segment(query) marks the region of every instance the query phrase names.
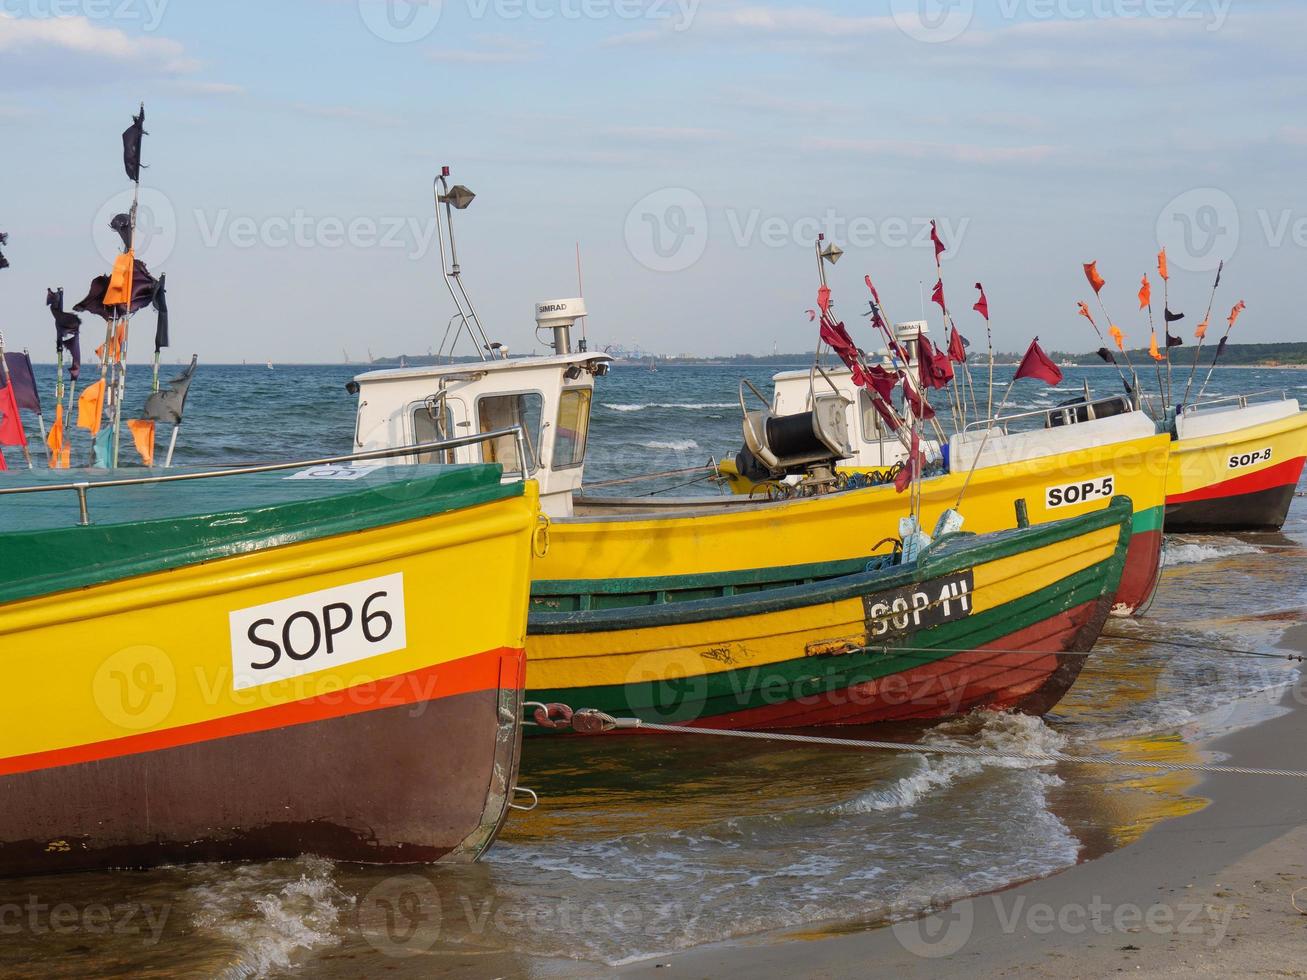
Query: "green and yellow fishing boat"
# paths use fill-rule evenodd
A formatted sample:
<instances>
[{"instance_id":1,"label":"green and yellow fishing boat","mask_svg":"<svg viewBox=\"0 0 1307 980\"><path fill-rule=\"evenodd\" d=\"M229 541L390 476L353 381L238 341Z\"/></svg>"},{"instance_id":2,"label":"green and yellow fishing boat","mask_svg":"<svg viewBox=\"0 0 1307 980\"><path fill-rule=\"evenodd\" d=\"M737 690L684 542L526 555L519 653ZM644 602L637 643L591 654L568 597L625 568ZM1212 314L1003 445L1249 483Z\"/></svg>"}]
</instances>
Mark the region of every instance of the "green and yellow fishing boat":
<instances>
[{"instance_id":1,"label":"green and yellow fishing boat","mask_svg":"<svg viewBox=\"0 0 1307 980\"><path fill-rule=\"evenodd\" d=\"M59 485L38 479L0 489L0 680L0 874L13 875L197 861L292 857L306 852L349 862L409 863L475 859L492 843L510 805L518 766L527 604L538 498L534 482L503 482L500 465L389 467L298 464L257 470L138 479Z\"/></svg>"}]
</instances>

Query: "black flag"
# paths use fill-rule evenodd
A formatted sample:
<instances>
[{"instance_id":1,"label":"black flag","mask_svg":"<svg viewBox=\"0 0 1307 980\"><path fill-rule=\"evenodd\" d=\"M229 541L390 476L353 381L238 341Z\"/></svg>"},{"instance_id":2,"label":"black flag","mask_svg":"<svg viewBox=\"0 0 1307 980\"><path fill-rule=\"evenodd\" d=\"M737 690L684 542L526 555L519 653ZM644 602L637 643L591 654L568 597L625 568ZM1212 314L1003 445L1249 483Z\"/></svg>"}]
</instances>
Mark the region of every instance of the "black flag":
<instances>
[{"instance_id":1,"label":"black flag","mask_svg":"<svg viewBox=\"0 0 1307 980\"><path fill-rule=\"evenodd\" d=\"M131 248L131 238L132 232L130 214L121 213L116 215L111 219L110 228L116 232L122 240L124 253Z\"/></svg>"},{"instance_id":2,"label":"black flag","mask_svg":"<svg viewBox=\"0 0 1307 980\"><path fill-rule=\"evenodd\" d=\"M166 293L166 275L160 275L152 303L153 307L157 313L157 321L155 341L155 354L159 353L163 347L169 347L169 320Z\"/></svg>"},{"instance_id":3,"label":"black flag","mask_svg":"<svg viewBox=\"0 0 1307 980\"><path fill-rule=\"evenodd\" d=\"M104 301L110 282L110 275L95 277L86 298L73 307L74 311L92 314L109 321L116 315L121 316L136 312L150 304L154 297L158 284L143 262L136 260L134 265L131 303L127 306L106 306Z\"/></svg>"},{"instance_id":4,"label":"black flag","mask_svg":"<svg viewBox=\"0 0 1307 980\"><path fill-rule=\"evenodd\" d=\"M151 394L145 403L144 418L151 420L179 425L181 424L188 391L197 363L197 356L193 355L191 363L182 375L169 381L167 388Z\"/></svg>"},{"instance_id":5,"label":"black flag","mask_svg":"<svg viewBox=\"0 0 1307 980\"><path fill-rule=\"evenodd\" d=\"M1223 259L1219 265L1216 280L1213 289L1215 291L1219 288L1223 271Z\"/></svg>"},{"instance_id":6,"label":"black flag","mask_svg":"<svg viewBox=\"0 0 1307 980\"><path fill-rule=\"evenodd\" d=\"M1166 332L1166 345L1168 349L1180 346L1183 346L1184 342L1182 338L1171 335L1168 329Z\"/></svg>"},{"instance_id":7,"label":"black flag","mask_svg":"<svg viewBox=\"0 0 1307 980\"><path fill-rule=\"evenodd\" d=\"M1173 313L1169 308L1165 308L1165 317L1167 324L1177 322L1185 318L1185 314L1181 313Z\"/></svg>"},{"instance_id":8,"label":"black flag","mask_svg":"<svg viewBox=\"0 0 1307 980\"><path fill-rule=\"evenodd\" d=\"M56 357L61 350L65 350L73 357L69 376L75 381L79 379L81 365L80 334L81 318L72 313L64 311L64 292L62 288L56 291L48 289L46 303L50 307L56 328Z\"/></svg>"},{"instance_id":9,"label":"black flag","mask_svg":"<svg viewBox=\"0 0 1307 980\"><path fill-rule=\"evenodd\" d=\"M9 263L1 251L0 253L0 269L9 268ZM8 245L8 234L0 231L0 245Z\"/></svg>"},{"instance_id":10,"label":"black flag","mask_svg":"<svg viewBox=\"0 0 1307 980\"><path fill-rule=\"evenodd\" d=\"M1105 347L1098 350L1098 356L1105 362L1113 365L1117 364L1113 353L1107 348Z\"/></svg>"},{"instance_id":11,"label":"black flag","mask_svg":"<svg viewBox=\"0 0 1307 980\"><path fill-rule=\"evenodd\" d=\"M144 135L148 135L143 128L145 113L143 103L138 115L133 116L133 125L123 132L124 165L128 178L134 182L139 182L140 178L142 139Z\"/></svg>"},{"instance_id":12,"label":"black flag","mask_svg":"<svg viewBox=\"0 0 1307 980\"><path fill-rule=\"evenodd\" d=\"M1222 337L1213 360L1214 362L1220 358L1224 353L1228 344L1228 336Z\"/></svg>"}]
</instances>

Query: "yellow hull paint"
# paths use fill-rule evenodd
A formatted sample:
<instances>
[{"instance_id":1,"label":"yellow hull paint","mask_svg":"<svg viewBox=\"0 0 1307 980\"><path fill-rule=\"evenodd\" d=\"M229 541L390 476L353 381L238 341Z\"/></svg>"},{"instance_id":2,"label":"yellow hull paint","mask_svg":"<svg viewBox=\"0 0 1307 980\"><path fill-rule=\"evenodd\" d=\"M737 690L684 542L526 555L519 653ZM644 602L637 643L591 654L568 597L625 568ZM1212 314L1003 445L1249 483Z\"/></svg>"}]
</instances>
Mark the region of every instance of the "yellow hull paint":
<instances>
[{"instance_id":1,"label":"yellow hull paint","mask_svg":"<svg viewBox=\"0 0 1307 980\"><path fill-rule=\"evenodd\" d=\"M330 695L349 705L350 689L424 670L497 648L524 648L532 538L538 511L538 489L529 483L525 496L370 530L273 549L0 606L0 662L5 682L0 688L0 766L19 758L193 726L214 726L252 712ZM401 649L337 667L324 656L299 676L238 691L234 685L231 612L398 573L405 577L406 645ZM494 588L470 589L448 583L469 568Z\"/></svg>"},{"instance_id":2,"label":"yellow hull paint","mask_svg":"<svg viewBox=\"0 0 1307 980\"><path fill-rule=\"evenodd\" d=\"M869 555L884 538L897 537L899 519L908 513L908 497L887 486L797 500L727 506L691 515L610 512L614 517L555 520L551 526L549 555L536 563L536 581L615 579L703 574L782 565L796 565L853 559ZM1046 501L1047 487L1115 476L1114 493L1131 497L1137 516L1163 507L1171 440L1164 435L1109 446L977 470L961 504L968 532L987 533L1016 527L1015 501L1025 499L1032 524L1083 515L1104 508L1107 499L1050 509ZM928 532L945 510L956 505L966 474L951 474L923 481L922 520ZM595 514L607 513L595 499Z\"/></svg>"},{"instance_id":3,"label":"yellow hull paint","mask_svg":"<svg viewBox=\"0 0 1307 980\"><path fill-rule=\"evenodd\" d=\"M1172 447L1167 478L1167 497L1175 497L1200 491L1235 478L1250 477L1307 455L1307 412L1301 412L1293 416L1221 434L1178 440ZM1250 465L1230 467L1231 457L1255 456L1260 457ZM1260 458L1268 449L1270 453L1268 458Z\"/></svg>"},{"instance_id":4,"label":"yellow hull paint","mask_svg":"<svg viewBox=\"0 0 1307 980\"><path fill-rule=\"evenodd\" d=\"M802 657L811 645L846 640L858 646L867 642L866 615L861 597L796 609L720 621L585 634L532 635L528 638L527 689L554 690L609 685L627 685L703 676L776 664ZM973 616L998 608L1111 558L1119 542L1119 530L1113 527L982 564L974 569Z\"/></svg>"}]
</instances>

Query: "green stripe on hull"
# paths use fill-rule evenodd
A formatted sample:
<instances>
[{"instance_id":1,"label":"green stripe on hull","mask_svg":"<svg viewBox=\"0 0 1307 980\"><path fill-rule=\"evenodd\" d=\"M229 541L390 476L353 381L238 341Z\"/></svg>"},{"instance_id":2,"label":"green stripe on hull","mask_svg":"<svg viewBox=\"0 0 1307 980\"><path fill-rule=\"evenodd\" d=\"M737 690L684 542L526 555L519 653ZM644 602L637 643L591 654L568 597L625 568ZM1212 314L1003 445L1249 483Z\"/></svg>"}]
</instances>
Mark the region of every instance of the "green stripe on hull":
<instances>
[{"instance_id":1,"label":"green stripe on hull","mask_svg":"<svg viewBox=\"0 0 1307 980\"><path fill-rule=\"evenodd\" d=\"M1153 508L1135 512L1132 531L1136 534L1143 534L1153 532L1162 532L1164 525L1165 509L1164 505Z\"/></svg>"},{"instance_id":2,"label":"green stripe on hull","mask_svg":"<svg viewBox=\"0 0 1307 980\"><path fill-rule=\"evenodd\" d=\"M689 722L833 692L949 659L960 650L969 650L995 642L1079 606L1097 600L1118 581L1124 567L1126 535L1113 558L997 608L916 633L901 645L913 647L909 652L878 648L842 656L800 657L772 664L674 680L527 692L530 700L596 708L618 717L636 717L663 723Z\"/></svg>"}]
</instances>

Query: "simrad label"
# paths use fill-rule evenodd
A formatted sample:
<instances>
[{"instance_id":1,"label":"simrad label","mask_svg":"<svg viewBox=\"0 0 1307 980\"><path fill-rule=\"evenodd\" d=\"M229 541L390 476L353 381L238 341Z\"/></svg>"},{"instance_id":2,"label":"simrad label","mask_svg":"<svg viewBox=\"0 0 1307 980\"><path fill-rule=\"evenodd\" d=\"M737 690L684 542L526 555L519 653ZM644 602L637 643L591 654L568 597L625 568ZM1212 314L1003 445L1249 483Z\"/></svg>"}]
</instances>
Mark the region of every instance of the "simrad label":
<instances>
[{"instance_id":1,"label":"simrad label","mask_svg":"<svg viewBox=\"0 0 1307 980\"><path fill-rule=\"evenodd\" d=\"M889 636L906 634L970 616L973 610L974 575L972 569L931 582L864 597L864 606L868 636L872 639Z\"/></svg>"},{"instance_id":2,"label":"simrad label","mask_svg":"<svg viewBox=\"0 0 1307 980\"><path fill-rule=\"evenodd\" d=\"M407 646L403 574L395 574L312 593L229 613L234 689L241 690L400 650Z\"/></svg>"},{"instance_id":3,"label":"simrad label","mask_svg":"<svg viewBox=\"0 0 1307 980\"><path fill-rule=\"evenodd\" d=\"M1048 487L1046 491L1046 509L1054 509L1076 505L1098 500L1109 500L1115 495L1115 477L1111 475L1058 486Z\"/></svg>"}]
</instances>

